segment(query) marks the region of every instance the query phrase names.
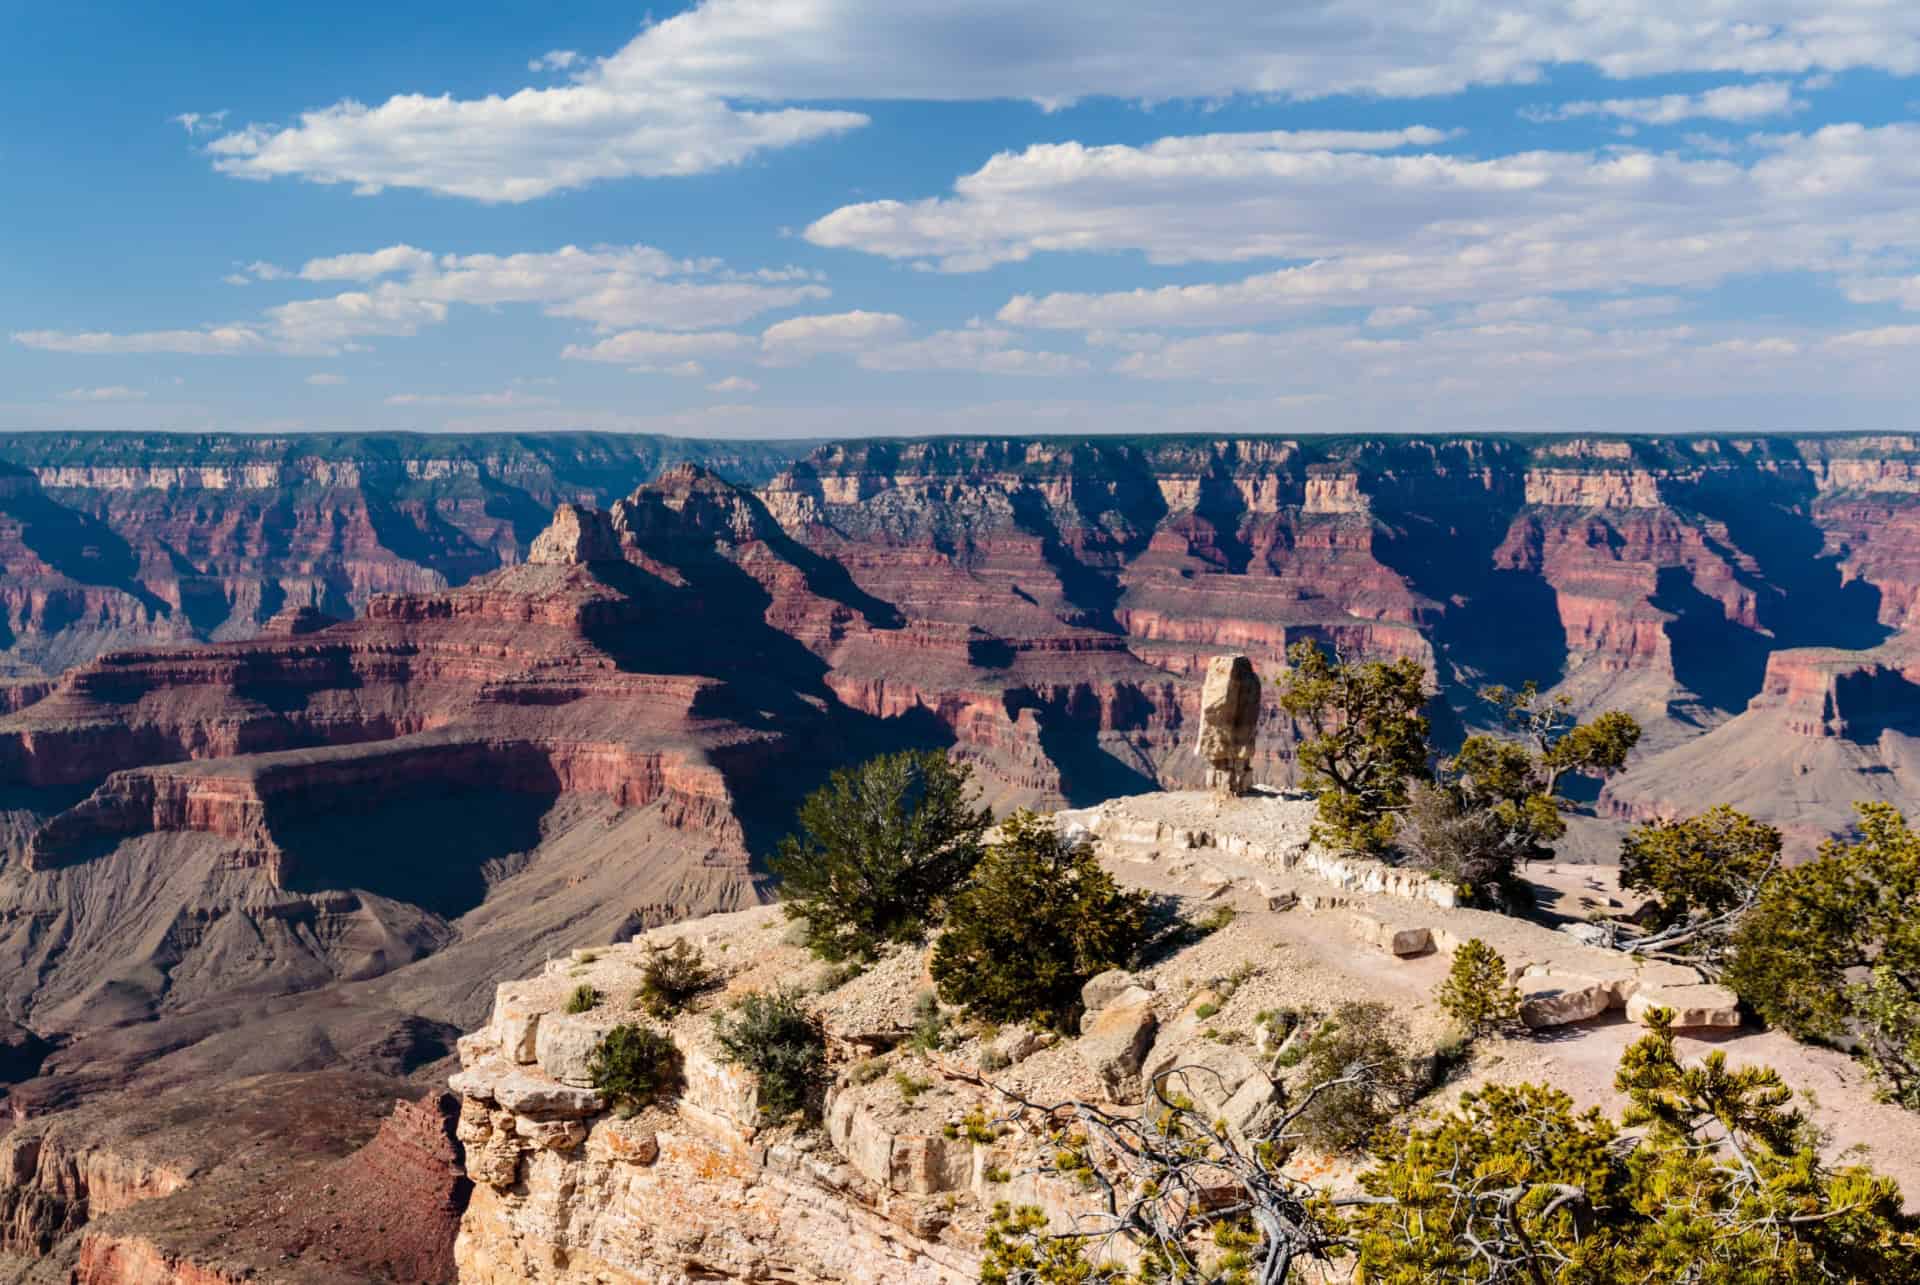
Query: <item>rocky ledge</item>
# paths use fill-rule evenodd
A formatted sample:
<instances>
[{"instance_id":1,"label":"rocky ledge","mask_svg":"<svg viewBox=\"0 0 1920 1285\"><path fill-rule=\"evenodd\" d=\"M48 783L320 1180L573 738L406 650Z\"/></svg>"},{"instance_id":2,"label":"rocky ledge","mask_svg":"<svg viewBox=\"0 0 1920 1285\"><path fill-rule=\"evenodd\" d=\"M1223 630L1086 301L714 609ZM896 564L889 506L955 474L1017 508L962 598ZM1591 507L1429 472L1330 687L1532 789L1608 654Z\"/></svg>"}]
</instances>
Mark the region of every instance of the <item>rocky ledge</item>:
<instances>
[{"instance_id":1,"label":"rocky ledge","mask_svg":"<svg viewBox=\"0 0 1920 1285\"><path fill-rule=\"evenodd\" d=\"M1673 965L1640 963L1543 926L1440 903L1426 886L1319 854L1304 842L1311 804L1269 793L1236 799L1170 792L1060 815L1057 823L1092 835L1104 863L1127 883L1178 899L1187 918L1221 924L1139 968L1092 978L1078 1035L969 1024L949 1010L938 1038L926 1040L927 951L900 949L851 979L807 956L774 906L659 928L626 943L551 960L539 975L499 986L490 1022L461 1041L459 1135L474 1188L454 1254L463 1283L740 1281L957 1283L976 1279L985 1219L996 1202L1039 1206L1062 1229L1092 1210L1086 1190L1047 1169L1049 1124L1031 1106L1079 1099L1137 1108L1156 1074L1191 1067L1183 1086L1237 1129L1252 1129L1283 1097L1285 1040L1257 1015L1280 1009L1326 1014L1355 997L1388 1003L1417 1057L1448 1039L1449 1025L1430 1000L1455 947L1479 936L1505 955L1525 996L1528 1025L1571 1027L1548 1044L1524 1035L1483 1044L1465 1072L1434 1091L1434 1102L1493 1080L1550 1079L1586 1104L1614 1107L1611 1070L1635 1023L1655 1003L1679 1010L1684 1048L1755 1046L1753 1055L1819 1092L1819 1109L1838 1146L1917 1131L1897 1110L1875 1107L1842 1058L1741 1029L1731 996ZM748 992L798 986L826 1029L832 1078L819 1130L761 1121L756 1082L721 1056L711 1018ZM654 1025L672 1039L685 1065L678 1099L623 1115L593 1089L587 1062L603 1034L620 1024ZM725 980L692 1009L662 1024L645 1017L635 999L648 953L679 938L697 947ZM1352 1182L1352 1164L1303 1154L1300 1169L1336 1187ZM568 1000L584 985L598 997L584 1012Z\"/></svg>"}]
</instances>

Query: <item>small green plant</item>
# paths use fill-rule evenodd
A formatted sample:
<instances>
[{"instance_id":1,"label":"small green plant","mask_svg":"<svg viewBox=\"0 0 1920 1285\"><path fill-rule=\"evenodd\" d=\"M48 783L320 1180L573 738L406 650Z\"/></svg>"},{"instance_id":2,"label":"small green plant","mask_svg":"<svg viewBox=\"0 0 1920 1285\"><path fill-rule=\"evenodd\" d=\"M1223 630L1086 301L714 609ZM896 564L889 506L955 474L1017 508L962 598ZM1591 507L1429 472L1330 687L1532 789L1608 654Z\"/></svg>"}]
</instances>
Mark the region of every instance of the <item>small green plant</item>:
<instances>
[{"instance_id":1,"label":"small green plant","mask_svg":"<svg viewBox=\"0 0 1920 1285\"><path fill-rule=\"evenodd\" d=\"M1195 1010L1195 1016L1203 1021L1216 1015L1220 1010L1220 1004L1210 1001L1201 1003Z\"/></svg>"},{"instance_id":2,"label":"small green plant","mask_svg":"<svg viewBox=\"0 0 1920 1285\"><path fill-rule=\"evenodd\" d=\"M1518 1024L1520 1016L1520 995L1509 979L1509 969L1503 957L1481 939L1473 938L1455 951L1448 976L1435 994L1439 1007L1455 1019L1469 1039L1475 1039Z\"/></svg>"},{"instance_id":3,"label":"small green plant","mask_svg":"<svg viewBox=\"0 0 1920 1285\"><path fill-rule=\"evenodd\" d=\"M684 1010L700 995L719 986L721 979L719 973L708 965L702 952L683 938L676 938L669 947L651 949L642 968L642 983L635 997L649 1014L657 1018L668 1018Z\"/></svg>"},{"instance_id":4,"label":"small green plant","mask_svg":"<svg viewBox=\"0 0 1920 1285\"><path fill-rule=\"evenodd\" d=\"M825 1035L818 1018L802 1006L791 991L747 993L729 1012L714 1016L714 1033L725 1060L756 1076L761 1114L775 1123L799 1114L812 1123L819 1120L827 1080Z\"/></svg>"},{"instance_id":5,"label":"small green plant","mask_svg":"<svg viewBox=\"0 0 1920 1285\"><path fill-rule=\"evenodd\" d=\"M857 960L848 960L840 963L824 965L815 976L812 983L812 990L818 994L826 994L838 989L861 975L864 970L863 964Z\"/></svg>"},{"instance_id":6,"label":"small green plant","mask_svg":"<svg viewBox=\"0 0 1920 1285\"><path fill-rule=\"evenodd\" d=\"M571 1015L586 1013L596 1007L601 1001L602 997L599 991L589 983L581 983L572 990L564 1006L564 1012Z\"/></svg>"},{"instance_id":7,"label":"small green plant","mask_svg":"<svg viewBox=\"0 0 1920 1285\"><path fill-rule=\"evenodd\" d=\"M988 1184L1003 1185L1011 1180L1011 1174L1003 1167L996 1165L990 1165L983 1170L983 1178Z\"/></svg>"},{"instance_id":8,"label":"small green plant","mask_svg":"<svg viewBox=\"0 0 1920 1285\"><path fill-rule=\"evenodd\" d=\"M1307 1043L1303 1041L1290 1044L1280 1050L1275 1059L1275 1065L1282 1069L1289 1069L1299 1064L1305 1059L1307 1052Z\"/></svg>"},{"instance_id":9,"label":"small green plant","mask_svg":"<svg viewBox=\"0 0 1920 1285\"><path fill-rule=\"evenodd\" d=\"M1384 1003L1352 1002L1342 1005L1307 1042L1304 1084L1324 1086L1297 1121L1303 1141L1326 1153L1357 1153L1412 1095L1414 1089L1406 1055L1404 1032Z\"/></svg>"},{"instance_id":10,"label":"small green plant","mask_svg":"<svg viewBox=\"0 0 1920 1285\"><path fill-rule=\"evenodd\" d=\"M596 962L600 958L598 950L581 950L575 957L575 963L584 965Z\"/></svg>"},{"instance_id":11,"label":"small green plant","mask_svg":"<svg viewBox=\"0 0 1920 1285\"><path fill-rule=\"evenodd\" d=\"M864 1085L872 1083L888 1072L886 1059L878 1057L869 1057L855 1063L847 1070L847 1078L850 1083L856 1085Z\"/></svg>"},{"instance_id":12,"label":"small green plant","mask_svg":"<svg viewBox=\"0 0 1920 1285\"><path fill-rule=\"evenodd\" d=\"M992 1073L1002 1071L1011 1066L1013 1060L1007 1052L995 1046L988 1046L981 1049L976 1058L976 1065L981 1072Z\"/></svg>"},{"instance_id":13,"label":"small green plant","mask_svg":"<svg viewBox=\"0 0 1920 1285\"><path fill-rule=\"evenodd\" d=\"M946 1020L936 995L930 991L923 991L915 998L912 1034L908 1041L910 1047L922 1052L935 1052L944 1047Z\"/></svg>"},{"instance_id":14,"label":"small green plant","mask_svg":"<svg viewBox=\"0 0 1920 1285\"><path fill-rule=\"evenodd\" d=\"M676 1046L666 1036L649 1028L622 1024L606 1032L589 1056L588 1070L593 1087L617 1105L638 1109L647 1107L660 1098L677 1092L682 1082L682 1058Z\"/></svg>"},{"instance_id":15,"label":"small green plant","mask_svg":"<svg viewBox=\"0 0 1920 1285\"><path fill-rule=\"evenodd\" d=\"M1220 905L1193 923L1196 936L1203 937L1219 931L1231 925L1237 916L1235 908L1230 905Z\"/></svg>"},{"instance_id":16,"label":"small green plant","mask_svg":"<svg viewBox=\"0 0 1920 1285\"><path fill-rule=\"evenodd\" d=\"M904 1101L911 1104L920 1096L934 1087L933 1081L915 1076L903 1070L894 1073L892 1078Z\"/></svg>"},{"instance_id":17,"label":"small green plant","mask_svg":"<svg viewBox=\"0 0 1920 1285\"><path fill-rule=\"evenodd\" d=\"M1144 894L1122 890L1085 847L1067 844L1049 820L1021 811L1003 823L1001 834L950 907L947 929L935 945L930 969L942 1000L964 1007L969 1017L1001 1022L1032 1021L1070 1032L1078 1019L1080 989L1094 974L1126 963L1148 940L1149 902Z\"/></svg>"}]
</instances>

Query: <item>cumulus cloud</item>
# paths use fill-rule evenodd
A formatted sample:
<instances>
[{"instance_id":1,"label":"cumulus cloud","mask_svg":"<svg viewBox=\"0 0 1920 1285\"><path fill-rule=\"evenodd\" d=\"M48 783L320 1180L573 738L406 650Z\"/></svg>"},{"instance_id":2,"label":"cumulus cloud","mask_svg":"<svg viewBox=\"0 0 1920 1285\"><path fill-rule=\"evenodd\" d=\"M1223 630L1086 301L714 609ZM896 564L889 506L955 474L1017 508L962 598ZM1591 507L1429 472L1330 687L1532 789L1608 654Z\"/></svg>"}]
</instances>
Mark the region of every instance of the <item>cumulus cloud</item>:
<instances>
[{"instance_id":1,"label":"cumulus cloud","mask_svg":"<svg viewBox=\"0 0 1920 1285\"><path fill-rule=\"evenodd\" d=\"M398 407L454 407L472 409L490 409L529 406L546 406L554 404L554 399L542 396L529 395L516 389L508 389L503 391L478 393L400 393L391 395L384 399L386 405Z\"/></svg>"},{"instance_id":2,"label":"cumulus cloud","mask_svg":"<svg viewBox=\"0 0 1920 1285\"><path fill-rule=\"evenodd\" d=\"M211 113L184 112L169 118L169 123L179 124L189 136L215 132L221 128L229 112L226 108Z\"/></svg>"},{"instance_id":3,"label":"cumulus cloud","mask_svg":"<svg viewBox=\"0 0 1920 1285\"><path fill-rule=\"evenodd\" d=\"M145 391L117 385L111 386L76 388L59 394L59 400L73 402L125 402L145 400L149 394Z\"/></svg>"},{"instance_id":4,"label":"cumulus cloud","mask_svg":"<svg viewBox=\"0 0 1920 1285\"><path fill-rule=\"evenodd\" d=\"M227 355L266 351L272 347L267 338L257 330L246 326L228 325L196 330L163 330L120 333L37 330L12 332L11 338L25 347L39 350L76 354L107 355L168 353L190 355Z\"/></svg>"},{"instance_id":5,"label":"cumulus cloud","mask_svg":"<svg viewBox=\"0 0 1920 1285\"><path fill-rule=\"evenodd\" d=\"M130 333L22 331L12 337L28 347L78 353L174 352L192 354L264 352L326 356L376 337L408 336L445 322L454 306L491 307L513 304L536 305L546 315L584 321L604 330L633 327L691 331L731 325L774 309L825 299L831 292L810 272L797 269L733 270L717 260L681 260L646 245L562 249L506 255L436 255L406 244L309 260L297 275L308 282L357 282L365 287L271 306L256 321L201 329Z\"/></svg>"},{"instance_id":6,"label":"cumulus cloud","mask_svg":"<svg viewBox=\"0 0 1920 1285\"><path fill-rule=\"evenodd\" d=\"M800 109L738 110L704 93L652 88L623 89L582 83L470 100L402 93L375 107L348 100L304 114L291 126L252 125L214 139L206 146L218 172L258 181L291 176L327 184L350 184L358 194L374 195L389 187L420 189L492 203L523 202L606 179L692 175L736 165L761 151L828 137L865 125L867 117L848 111Z\"/></svg>"},{"instance_id":7,"label":"cumulus cloud","mask_svg":"<svg viewBox=\"0 0 1920 1285\"><path fill-rule=\"evenodd\" d=\"M762 348L768 359L777 362L804 359L818 354L857 352L879 343L903 337L910 328L905 318L897 314L856 310L843 313L795 317L772 325L763 332L761 339Z\"/></svg>"},{"instance_id":8,"label":"cumulus cloud","mask_svg":"<svg viewBox=\"0 0 1920 1285\"><path fill-rule=\"evenodd\" d=\"M393 274L411 275L431 271L435 265L434 255L404 243L369 252L356 252L309 260L300 270L299 277L309 281L369 281Z\"/></svg>"},{"instance_id":9,"label":"cumulus cloud","mask_svg":"<svg viewBox=\"0 0 1920 1285\"><path fill-rule=\"evenodd\" d=\"M733 375L707 385L707 391L729 395L747 395L759 391L760 385L752 380L741 376Z\"/></svg>"},{"instance_id":10,"label":"cumulus cloud","mask_svg":"<svg viewBox=\"0 0 1920 1285\"><path fill-rule=\"evenodd\" d=\"M216 137L207 148L221 172L254 179L294 176L371 192L406 186L490 202L522 201L608 179L694 174L740 163L760 152L838 135L867 123L859 112L776 106L782 103L858 100L1033 100L1053 107L1096 95L1147 101L1244 95L1303 98L1352 93L1397 99L1451 93L1471 86L1536 83L1556 64L1585 64L1614 79L1688 71L1778 77L1868 67L1903 75L1920 71L1920 12L1879 0L1768 0L1761 15L1737 5L1716 5L1680 20L1659 0L1618 0L1599 12L1585 0L1547 0L1521 7L1425 0L1137 0L1120 23L1100 0L972 0L963 16L939 0L709 0L646 29L612 56L595 61L561 49L532 60L531 70L571 74L564 87L519 89L468 99L401 92L374 106L347 100L304 112L291 124L254 124Z\"/></svg>"},{"instance_id":11,"label":"cumulus cloud","mask_svg":"<svg viewBox=\"0 0 1920 1285\"><path fill-rule=\"evenodd\" d=\"M920 339L892 343L862 350L856 358L858 366L875 371L948 371L1030 376L1068 375L1091 369L1085 360L1058 353L1019 348L1014 333L1004 329L980 326L939 331Z\"/></svg>"},{"instance_id":12,"label":"cumulus cloud","mask_svg":"<svg viewBox=\"0 0 1920 1285\"><path fill-rule=\"evenodd\" d=\"M1229 148L1208 153L1216 164L1167 163L1145 149L1105 148L1097 166L1054 145L1000 157L956 184L955 196L917 203L873 203L830 214L837 240L892 257L939 257L947 267L969 267L1042 253L1138 251L1163 262L1281 257L1290 265L1237 280L1109 292L1015 295L997 316L1003 324L1107 330L1239 325L1278 320L1318 306L1376 306L1383 295L1415 307L1448 300L1479 302L1572 292L1667 292L1708 287L1734 275L1758 271L1835 273L1851 279L1897 281L1920 264L1920 232L1909 212L1920 199L1920 126L1904 123L1872 128L1851 124L1759 138L1750 163L1655 152L1528 152L1489 158L1337 152L1299 154ZM1856 268L1869 260L1881 266L1869 279ZM1906 296L1899 286L1855 288Z\"/></svg>"},{"instance_id":13,"label":"cumulus cloud","mask_svg":"<svg viewBox=\"0 0 1920 1285\"><path fill-rule=\"evenodd\" d=\"M1363 323L1370 328L1382 329L1397 328L1418 324L1431 319L1433 315L1430 310L1414 306L1400 305L1373 308Z\"/></svg>"},{"instance_id":14,"label":"cumulus cloud","mask_svg":"<svg viewBox=\"0 0 1920 1285\"><path fill-rule=\"evenodd\" d=\"M620 364L634 371L696 376L704 372L697 359L730 354L751 348L753 341L744 335L728 332L681 333L649 331L630 331L611 336L591 345L568 345L561 355L568 359Z\"/></svg>"},{"instance_id":15,"label":"cumulus cloud","mask_svg":"<svg viewBox=\"0 0 1920 1285\"><path fill-rule=\"evenodd\" d=\"M1549 108L1528 108L1521 114L1537 122L1564 120L1596 116L1614 117L1650 125L1666 125L1697 119L1746 122L1793 114L1806 109L1809 102L1794 95L1794 86L1787 82L1771 81L1718 87L1698 94L1672 94L1655 97L1572 102Z\"/></svg>"},{"instance_id":16,"label":"cumulus cloud","mask_svg":"<svg viewBox=\"0 0 1920 1285\"><path fill-rule=\"evenodd\" d=\"M941 0L710 0L649 28L606 62L605 81L615 85L673 84L760 100L883 99L964 100L1011 98L1058 104L1098 95L1140 100L1223 97L1243 93L1297 97L1350 93L1397 97L1445 94L1475 85L1539 82L1556 63L1585 63L1614 79L1684 71L1772 76L1867 66L1906 75L1920 69L1920 14L1876 0L1769 0L1762 6L1696 6L1681 19L1661 0L1617 0L1599 9L1583 0L1544 0L1524 6L1400 0L1135 0L1117 22L1111 4L1085 0L1036 5L1016 0L972 0L961 22Z\"/></svg>"}]
</instances>

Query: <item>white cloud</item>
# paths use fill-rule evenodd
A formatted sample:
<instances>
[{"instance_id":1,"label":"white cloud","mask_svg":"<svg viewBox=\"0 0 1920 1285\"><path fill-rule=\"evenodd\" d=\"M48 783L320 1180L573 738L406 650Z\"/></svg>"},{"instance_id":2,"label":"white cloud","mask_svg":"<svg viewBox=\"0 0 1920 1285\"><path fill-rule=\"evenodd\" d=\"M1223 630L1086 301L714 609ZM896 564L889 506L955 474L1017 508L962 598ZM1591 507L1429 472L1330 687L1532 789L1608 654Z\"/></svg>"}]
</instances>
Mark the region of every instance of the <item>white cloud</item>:
<instances>
[{"instance_id":1,"label":"white cloud","mask_svg":"<svg viewBox=\"0 0 1920 1285\"><path fill-rule=\"evenodd\" d=\"M1698 94L1672 94L1655 97L1571 102L1548 108L1529 108L1521 114L1534 121L1553 121L1595 116L1610 116L1652 125L1667 125L1689 120L1708 119L1735 122L1746 122L1793 114L1806 109L1810 104L1794 96L1794 86L1788 82L1770 81L1718 87Z\"/></svg>"},{"instance_id":2,"label":"white cloud","mask_svg":"<svg viewBox=\"0 0 1920 1285\"><path fill-rule=\"evenodd\" d=\"M727 377L707 385L707 391L729 395L745 395L757 392L761 386L753 380L736 375Z\"/></svg>"},{"instance_id":3,"label":"white cloud","mask_svg":"<svg viewBox=\"0 0 1920 1285\"><path fill-rule=\"evenodd\" d=\"M960 12L945 0L707 0L647 29L607 59L577 59L557 50L533 61L541 71L567 70L573 83L465 99L402 92L373 107L349 99L303 113L290 125L248 125L209 144L217 169L251 179L293 176L375 192L395 185L490 201L521 201L607 179L700 173L743 162L758 152L841 134L867 122L858 112L774 107L782 102L1030 99L1053 107L1095 95L1147 101L1251 95L1303 99L1345 93L1394 98L1447 94L1475 85L1540 83L1557 64L1585 64L1614 79L1693 71L1781 78L1867 66L1905 76L1920 70L1920 12L1881 0L1767 0L1697 6L1680 17L1665 0L1544 0L1523 6L1400 0L1135 0L1119 22L1106 0L973 0Z\"/></svg>"},{"instance_id":4,"label":"white cloud","mask_svg":"<svg viewBox=\"0 0 1920 1285\"><path fill-rule=\"evenodd\" d=\"M496 392L456 394L440 393L403 393L391 395L384 399L385 405L399 407L455 407L473 409L488 409L554 405L554 399L542 396L533 396L511 389Z\"/></svg>"},{"instance_id":5,"label":"white cloud","mask_svg":"<svg viewBox=\"0 0 1920 1285\"><path fill-rule=\"evenodd\" d=\"M1016 346L1016 336L1007 330L982 326L936 332L922 339L887 344L862 350L855 360L862 368L878 371L949 371L1015 375L1046 376L1080 373L1091 368L1083 359L1053 352L1027 350Z\"/></svg>"},{"instance_id":6,"label":"white cloud","mask_svg":"<svg viewBox=\"0 0 1920 1285\"><path fill-rule=\"evenodd\" d=\"M399 244L371 252L349 253L310 260L300 268L299 277L309 281L371 281L387 275L400 274L410 275L431 271L435 264L434 255L406 244Z\"/></svg>"},{"instance_id":7,"label":"white cloud","mask_svg":"<svg viewBox=\"0 0 1920 1285\"><path fill-rule=\"evenodd\" d=\"M310 385L327 387L343 385L348 382L347 377L338 373L326 372L318 372L305 377L305 382Z\"/></svg>"},{"instance_id":8,"label":"white cloud","mask_svg":"<svg viewBox=\"0 0 1920 1285\"><path fill-rule=\"evenodd\" d=\"M572 50L552 50L528 62L528 70L537 72L544 71L566 71L582 61L582 55Z\"/></svg>"},{"instance_id":9,"label":"white cloud","mask_svg":"<svg viewBox=\"0 0 1920 1285\"><path fill-rule=\"evenodd\" d=\"M1415 306L1401 305L1374 308L1367 316L1364 323L1367 327L1376 329L1399 328L1417 324L1430 320L1433 315L1429 310Z\"/></svg>"},{"instance_id":10,"label":"white cloud","mask_svg":"<svg viewBox=\"0 0 1920 1285\"><path fill-rule=\"evenodd\" d=\"M694 376L704 372L696 359L730 354L750 348L754 342L746 336L730 332L683 333L648 331L630 331L611 336L591 345L570 345L563 350L563 358L624 365L633 371Z\"/></svg>"},{"instance_id":11,"label":"white cloud","mask_svg":"<svg viewBox=\"0 0 1920 1285\"><path fill-rule=\"evenodd\" d=\"M145 391L123 386L103 386L71 389L58 395L60 400L72 402L124 402L145 400L149 394Z\"/></svg>"},{"instance_id":12,"label":"white cloud","mask_svg":"<svg viewBox=\"0 0 1920 1285\"><path fill-rule=\"evenodd\" d=\"M284 351L330 355L353 341L371 336L412 336L425 326L437 325L447 318L446 304L412 297L403 290L388 283L370 291L352 291L325 298L290 302L265 310Z\"/></svg>"},{"instance_id":13,"label":"white cloud","mask_svg":"<svg viewBox=\"0 0 1920 1285\"><path fill-rule=\"evenodd\" d=\"M896 314L855 310L850 312L796 317L772 325L763 332L761 339L762 348L769 360L779 362L802 359L824 353L856 352L904 336L909 328L906 319Z\"/></svg>"},{"instance_id":14,"label":"white cloud","mask_svg":"<svg viewBox=\"0 0 1920 1285\"><path fill-rule=\"evenodd\" d=\"M288 278L291 274L274 264L264 261L256 261L240 266L240 270L226 275L222 278L228 285L249 285L257 281L276 281Z\"/></svg>"},{"instance_id":15,"label":"white cloud","mask_svg":"<svg viewBox=\"0 0 1920 1285\"><path fill-rule=\"evenodd\" d=\"M1907 75L1920 69L1920 15L1882 0L1775 0L1695 6L1680 14L1662 0L1542 0L1526 5L1385 0L1133 0L1121 21L1103 0L1061 0L1042 6L1018 0L972 0L962 15L941 0L711 0L649 28L604 65L607 85L686 85L712 93L772 101L863 99L968 100L1017 97L1055 104L1102 94L1128 99L1219 98L1240 93L1306 97L1352 92L1393 98L1449 93L1473 84L1537 83L1557 63L1585 63L1616 79L1687 70L1774 76L1865 66Z\"/></svg>"},{"instance_id":16,"label":"white cloud","mask_svg":"<svg viewBox=\"0 0 1920 1285\"><path fill-rule=\"evenodd\" d=\"M581 83L470 100L402 93L373 108L351 100L301 114L297 124L281 128L257 125L221 136L206 146L218 172L259 181L290 175L325 184L351 184L359 194L374 195L388 187L415 188L492 203L522 202L607 179L698 174L742 163L758 152L828 137L866 124L867 117L848 111L800 109L736 110L718 98L698 92L644 87L625 91Z\"/></svg>"},{"instance_id":17,"label":"white cloud","mask_svg":"<svg viewBox=\"0 0 1920 1285\"><path fill-rule=\"evenodd\" d=\"M1232 281L1098 293L1017 294L997 315L1006 324L1107 330L1248 325L1327 306L1376 306L1383 295L1406 307L1448 300L1476 304L1546 294L1704 289L1734 275L1771 271L1858 275L1857 265L1871 260L1887 279L1920 266L1920 229L1909 213L1920 200L1920 124L1844 125L1758 139L1751 163L1651 152L1529 152L1490 158L1219 150L1208 165L1150 157L1146 149L1106 148L1075 154L1053 145L995 159L939 201L851 206L827 218L863 248L898 257L942 257L946 266L974 266L1042 253L1139 251L1159 261L1284 257L1292 265Z\"/></svg>"},{"instance_id":18,"label":"white cloud","mask_svg":"<svg viewBox=\"0 0 1920 1285\"><path fill-rule=\"evenodd\" d=\"M24 331L12 337L28 347L71 352L281 353L325 356L377 336L408 336L446 321L453 306L538 305L546 315L589 322L603 330L631 327L690 331L732 325L770 310L828 298L831 292L809 271L791 268L737 271L716 260L678 260L650 246L563 247L551 252L436 256L410 245L312 259L299 270L303 281L361 281L367 288L269 306L257 322L205 328L124 334Z\"/></svg>"},{"instance_id":19,"label":"white cloud","mask_svg":"<svg viewBox=\"0 0 1920 1285\"><path fill-rule=\"evenodd\" d=\"M1831 337L1826 342L1828 347L1841 349L1870 350L1920 346L1920 325L1895 325L1849 332Z\"/></svg>"},{"instance_id":20,"label":"white cloud","mask_svg":"<svg viewBox=\"0 0 1920 1285\"><path fill-rule=\"evenodd\" d=\"M95 332L68 332L44 330L12 332L11 338L24 346L38 350L77 354L138 354L167 353L191 355L224 355L268 351L272 346L259 331L249 327L228 325L196 330L166 330L123 333Z\"/></svg>"},{"instance_id":21,"label":"white cloud","mask_svg":"<svg viewBox=\"0 0 1920 1285\"><path fill-rule=\"evenodd\" d=\"M229 110L223 109L209 113L184 112L169 118L169 123L179 124L189 136L213 132L221 128L225 119L229 114Z\"/></svg>"}]
</instances>

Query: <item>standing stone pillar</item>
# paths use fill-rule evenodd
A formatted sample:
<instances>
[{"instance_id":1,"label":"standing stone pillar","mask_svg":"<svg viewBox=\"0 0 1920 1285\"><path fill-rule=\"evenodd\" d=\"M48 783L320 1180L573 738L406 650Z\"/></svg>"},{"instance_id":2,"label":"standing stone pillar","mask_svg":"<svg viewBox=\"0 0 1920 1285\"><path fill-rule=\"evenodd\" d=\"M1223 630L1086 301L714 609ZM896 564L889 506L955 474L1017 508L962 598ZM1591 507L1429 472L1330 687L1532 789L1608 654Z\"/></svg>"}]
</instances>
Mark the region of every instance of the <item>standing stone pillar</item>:
<instances>
[{"instance_id":1,"label":"standing stone pillar","mask_svg":"<svg viewBox=\"0 0 1920 1285\"><path fill-rule=\"evenodd\" d=\"M1260 683L1248 658L1243 655L1224 655L1211 658L1202 687L1199 736L1195 751L1208 762L1207 785L1217 794L1232 797L1250 793L1252 782L1251 762L1260 706Z\"/></svg>"}]
</instances>

